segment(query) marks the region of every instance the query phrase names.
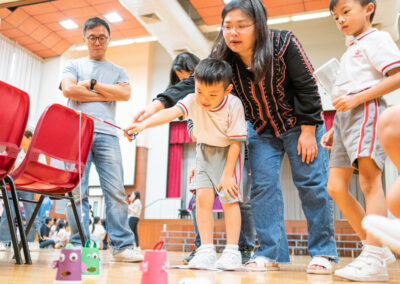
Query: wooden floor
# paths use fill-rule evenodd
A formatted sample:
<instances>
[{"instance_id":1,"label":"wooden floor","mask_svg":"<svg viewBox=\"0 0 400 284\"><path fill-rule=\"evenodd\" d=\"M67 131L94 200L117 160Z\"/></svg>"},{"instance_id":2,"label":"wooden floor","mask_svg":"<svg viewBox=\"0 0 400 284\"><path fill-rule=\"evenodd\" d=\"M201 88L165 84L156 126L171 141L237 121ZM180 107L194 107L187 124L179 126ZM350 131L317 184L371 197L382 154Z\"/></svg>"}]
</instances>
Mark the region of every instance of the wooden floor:
<instances>
[{"instance_id":1,"label":"wooden floor","mask_svg":"<svg viewBox=\"0 0 400 284\"><path fill-rule=\"evenodd\" d=\"M200 279L209 279L208 283L227 284L274 283L282 284L295 283L327 284L340 283L345 283L344 281L332 276L309 275L305 273L306 266L310 258L303 256L296 256L292 258L292 264L281 266L281 271L275 272L222 272L191 270L187 270L169 269L169 284L179 283L182 278L188 277ZM52 269L52 262L58 258L60 251L43 249L39 252L32 253L33 265L16 265L13 260L10 260L11 254L8 252L0 252L0 284L12 283L15 284L36 284L53 283L55 278L56 270ZM128 283L140 283L141 277L141 273L139 269L139 264L119 263L112 262L108 251L101 251L101 277L95 281L85 281L82 283L115 283L119 284ZM400 283L400 259L396 263L389 265L390 283ZM168 252L168 258L171 265L180 265L182 260L188 253ZM351 261L351 258L345 258L335 267L339 268Z\"/></svg>"}]
</instances>

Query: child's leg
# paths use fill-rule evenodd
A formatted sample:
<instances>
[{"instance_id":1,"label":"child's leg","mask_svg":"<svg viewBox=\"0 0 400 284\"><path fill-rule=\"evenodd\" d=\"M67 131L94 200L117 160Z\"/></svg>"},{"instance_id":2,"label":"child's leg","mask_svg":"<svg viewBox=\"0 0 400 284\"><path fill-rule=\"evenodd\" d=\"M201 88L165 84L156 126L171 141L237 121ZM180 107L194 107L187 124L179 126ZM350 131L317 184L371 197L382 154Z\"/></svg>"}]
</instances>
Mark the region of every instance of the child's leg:
<instances>
[{"instance_id":1,"label":"child's leg","mask_svg":"<svg viewBox=\"0 0 400 284\"><path fill-rule=\"evenodd\" d=\"M398 125L398 121L400 120L400 106L396 106L385 110L379 119L378 126L378 137L380 142L382 146L385 151L400 172L400 149L399 145L400 141L400 129ZM394 216L400 218L400 176L391 187L386 196L389 209Z\"/></svg>"},{"instance_id":2,"label":"child's leg","mask_svg":"<svg viewBox=\"0 0 400 284\"><path fill-rule=\"evenodd\" d=\"M353 173L353 168L344 168L334 167L329 169L330 170L327 188L328 192L337 204L345 217L349 223L358 235L361 240L365 240L366 236L365 230L361 226L361 222L365 214L364 210L356 199L351 195L349 191L349 187L350 179Z\"/></svg>"},{"instance_id":3,"label":"child's leg","mask_svg":"<svg viewBox=\"0 0 400 284\"><path fill-rule=\"evenodd\" d=\"M227 244L237 245L238 243L240 233L241 223L241 216L239 204L240 203L237 202L233 203L222 203L222 205L224 213L226 230L227 238Z\"/></svg>"},{"instance_id":4,"label":"child's leg","mask_svg":"<svg viewBox=\"0 0 400 284\"><path fill-rule=\"evenodd\" d=\"M382 180L381 176L382 172L372 159L367 157L363 157L358 159L359 172L359 176L360 186L364 194L365 199L366 203L366 214L368 215L373 214L383 216L387 216L387 208L384 194L382 184ZM375 246L380 246L380 243L371 236L367 234L366 243ZM361 219L359 225L361 228Z\"/></svg>"},{"instance_id":5,"label":"child's leg","mask_svg":"<svg viewBox=\"0 0 400 284\"><path fill-rule=\"evenodd\" d=\"M202 245L213 244L213 235L214 221L213 214L212 209L213 211L213 205L215 197L215 190L211 188L201 188L196 190L196 219L200 235Z\"/></svg>"}]
</instances>

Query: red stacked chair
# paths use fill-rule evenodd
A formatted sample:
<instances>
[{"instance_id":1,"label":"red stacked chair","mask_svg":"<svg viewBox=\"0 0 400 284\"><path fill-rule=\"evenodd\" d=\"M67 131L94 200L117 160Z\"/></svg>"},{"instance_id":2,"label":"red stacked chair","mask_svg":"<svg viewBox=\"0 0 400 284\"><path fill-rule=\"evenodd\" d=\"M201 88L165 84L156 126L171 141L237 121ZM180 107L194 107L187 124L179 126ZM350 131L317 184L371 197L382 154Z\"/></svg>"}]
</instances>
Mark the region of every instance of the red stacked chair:
<instances>
[{"instance_id":1,"label":"red stacked chair","mask_svg":"<svg viewBox=\"0 0 400 284\"><path fill-rule=\"evenodd\" d=\"M17 242L15 227L10 208L5 182L8 178L7 176L13 167L19 152L21 143L27 124L29 113L29 98L28 94L4 82L0 81L0 153L0 185L3 201L4 199L4 209L6 212L12 243L13 243L14 253L17 264L22 264L22 259L16 244ZM25 242L25 235L22 225L21 214L18 203L13 202L18 226L22 242ZM25 256L25 260L27 263L31 263L29 252L24 249ZM17 200L17 196L13 195L12 198Z\"/></svg>"}]
</instances>

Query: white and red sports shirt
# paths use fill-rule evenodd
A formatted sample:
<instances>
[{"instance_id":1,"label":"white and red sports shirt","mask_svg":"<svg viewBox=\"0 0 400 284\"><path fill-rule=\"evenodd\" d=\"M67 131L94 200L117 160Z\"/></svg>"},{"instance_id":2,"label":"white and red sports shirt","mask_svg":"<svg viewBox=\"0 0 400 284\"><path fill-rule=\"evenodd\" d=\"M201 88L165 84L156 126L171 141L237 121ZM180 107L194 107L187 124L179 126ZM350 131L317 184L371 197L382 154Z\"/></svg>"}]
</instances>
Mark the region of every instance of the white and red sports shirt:
<instances>
[{"instance_id":1,"label":"white and red sports shirt","mask_svg":"<svg viewBox=\"0 0 400 284\"><path fill-rule=\"evenodd\" d=\"M220 105L212 110L206 110L196 102L196 96L194 93L188 95L176 104L183 110L185 117L193 120L193 133L196 138L198 143L203 143L211 146L224 147L229 146L231 140L240 141L247 141L247 127L245 119L243 106L239 98L230 94L224 98Z\"/></svg>"},{"instance_id":2,"label":"white and red sports shirt","mask_svg":"<svg viewBox=\"0 0 400 284\"><path fill-rule=\"evenodd\" d=\"M348 48L341 58L340 66L340 70L333 89L333 98L353 93L357 93L374 86L381 82L390 70L400 67L400 53L399 49L391 37L387 32L380 31L376 29L371 29L358 36L350 42Z\"/></svg>"}]
</instances>

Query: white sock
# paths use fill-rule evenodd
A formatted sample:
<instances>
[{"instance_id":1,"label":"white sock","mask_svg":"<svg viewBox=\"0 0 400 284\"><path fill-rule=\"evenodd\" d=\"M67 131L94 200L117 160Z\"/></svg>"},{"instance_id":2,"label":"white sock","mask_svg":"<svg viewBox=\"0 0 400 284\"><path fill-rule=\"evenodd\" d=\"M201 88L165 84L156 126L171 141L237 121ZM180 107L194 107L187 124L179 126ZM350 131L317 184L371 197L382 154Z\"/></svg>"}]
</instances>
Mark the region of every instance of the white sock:
<instances>
[{"instance_id":1,"label":"white sock","mask_svg":"<svg viewBox=\"0 0 400 284\"><path fill-rule=\"evenodd\" d=\"M228 244L227 244L225 248L226 249L231 250L235 250L236 252L239 248L239 246L238 245Z\"/></svg>"},{"instance_id":2,"label":"white sock","mask_svg":"<svg viewBox=\"0 0 400 284\"><path fill-rule=\"evenodd\" d=\"M200 248L205 249L215 249L214 244L202 244Z\"/></svg>"}]
</instances>

